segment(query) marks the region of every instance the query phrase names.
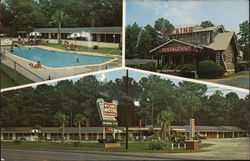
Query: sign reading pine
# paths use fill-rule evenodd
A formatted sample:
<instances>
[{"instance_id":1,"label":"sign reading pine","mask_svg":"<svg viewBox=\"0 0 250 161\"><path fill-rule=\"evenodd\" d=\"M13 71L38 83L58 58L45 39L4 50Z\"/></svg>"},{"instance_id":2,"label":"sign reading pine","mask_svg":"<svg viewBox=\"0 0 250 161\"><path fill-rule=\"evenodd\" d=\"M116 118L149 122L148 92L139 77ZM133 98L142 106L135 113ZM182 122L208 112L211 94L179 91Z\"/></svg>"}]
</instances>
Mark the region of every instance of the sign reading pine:
<instances>
[{"instance_id":1,"label":"sign reading pine","mask_svg":"<svg viewBox=\"0 0 250 161\"><path fill-rule=\"evenodd\" d=\"M184 34L188 33L192 33L193 32L193 28L191 27L187 27L183 28L175 29L171 31L164 31L163 34L164 36L173 35Z\"/></svg>"}]
</instances>

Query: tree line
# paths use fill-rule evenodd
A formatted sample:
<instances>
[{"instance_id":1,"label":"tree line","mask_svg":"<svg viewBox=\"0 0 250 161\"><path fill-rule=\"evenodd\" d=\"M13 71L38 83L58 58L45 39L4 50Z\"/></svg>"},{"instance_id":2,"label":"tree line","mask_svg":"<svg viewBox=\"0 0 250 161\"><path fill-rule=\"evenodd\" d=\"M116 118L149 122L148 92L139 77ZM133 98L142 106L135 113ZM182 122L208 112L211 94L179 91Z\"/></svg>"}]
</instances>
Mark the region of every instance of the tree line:
<instances>
[{"instance_id":1,"label":"tree line","mask_svg":"<svg viewBox=\"0 0 250 161\"><path fill-rule=\"evenodd\" d=\"M18 31L22 31L31 32L33 28L38 27L57 27L57 24L53 23L53 19L58 15L58 11L64 13L64 19L62 22L62 27L97 27L122 26L122 0L59 0L5 0L5 2L0 4L0 18L1 24L0 33L6 33L12 36L16 35Z\"/></svg>"},{"instance_id":2,"label":"tree line","mask_svg":"<svg viewBox=\"0 0 250 161\"><path fill-rule=\"evenodd\" d=\"M102 82L97 80L95 76L90 76L84 77L76 81L68 80L61 81L54 85L40 85L34 88L30 87L1 93L1 127L30 127L34 126L49 127L58 126L61 120L65 120L65 126L80 126L79 121L83 119L88 121L91 126L101 126L101 123L96 105L97 98L103 98L107 102L118 101L118 116L117 118L119 126L126 126L127 117L126 116L129 111L129 126L139 126L138 122L141 120L143 126L148 125L161 126L167 121L171 121L171 125L188 125L189 119L194 117L197 125L201 125L220 126L224 125L237 126L245 129L249 129L249 95L244 98L240 98L236 93L232 92L225 95L220 91L215 91L212 95L208 95L208 86L189 82L180 82L176 84L170 80L167 80L155 75L149 75L148 77L144 77L137 81L129 77L128 94L128 98L125 91L126 77L120 78L113 81ZM135 99L140 102L139 106L134 104ZM72 125L72 120L77 123ZM65 117L59 120L58 117ZM81 117L78 116L80 113Z\"/></svg>"},{"instance_id":3,"label":"tree line","mask_svg":"<svg viewBox=\"0 0 250 161\"><path fill-rule=\"evenodd\" d=\"M170 31L174 29L175 27L169 20L162 18L158 18L155 22L153 26L149 24L143 27L139 26L136 22L132 25L127 25L126 28L126 49L125 51L126 55L126 59L135 59L133 58L142 59L147 59L152 57L149 53L149 51L167 41L166 37L162 34L165 31ZM238 43L240 48L243 52L243 58L244 60L248 60L249 56L249 22L245 21L238 25L240 26L239 27L240 31L237 35L239 39L238 38ZM208 20L201 22L200 26L204 28L210 27L215 25L210 21Z\"/></svg>"}]
</instances>

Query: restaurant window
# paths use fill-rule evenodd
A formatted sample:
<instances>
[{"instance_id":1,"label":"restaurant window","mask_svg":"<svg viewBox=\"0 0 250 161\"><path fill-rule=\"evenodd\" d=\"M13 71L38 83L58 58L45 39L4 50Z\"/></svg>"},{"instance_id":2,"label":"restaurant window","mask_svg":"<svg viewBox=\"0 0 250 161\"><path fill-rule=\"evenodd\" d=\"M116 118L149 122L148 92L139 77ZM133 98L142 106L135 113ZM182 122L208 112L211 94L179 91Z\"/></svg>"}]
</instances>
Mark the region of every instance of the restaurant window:
<instances>
[{"instance_id":1,"label":"restaurant window","mask_svg":"<svg viewBox=\"0 0 250 161\"><path fill-rule=\"evenodd\" d=\"M201 44L206 44L206 35L202 35L201 38Z\"/></svg>"}]
</instances>

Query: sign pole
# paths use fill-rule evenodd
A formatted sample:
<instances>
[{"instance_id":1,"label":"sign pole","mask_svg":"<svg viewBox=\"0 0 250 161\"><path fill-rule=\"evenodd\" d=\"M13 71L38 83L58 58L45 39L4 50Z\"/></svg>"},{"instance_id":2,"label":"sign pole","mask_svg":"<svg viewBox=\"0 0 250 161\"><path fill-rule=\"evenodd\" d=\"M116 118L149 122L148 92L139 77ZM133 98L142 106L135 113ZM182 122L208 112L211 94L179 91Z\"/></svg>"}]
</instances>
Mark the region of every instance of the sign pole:
<instances>
[{"instance_id":1,"label":"sign pole","mask_svg":"<svg viewBox=\"0 0 250 161\"><path fill-rule=\"evenodd\" d=\"M129 113L128 98L128 70L126 70L126 111L127 115L126 126L126 149L128 149L128 128L129 124L128 126L129 122Z\"/></svg>"}]
</instances>

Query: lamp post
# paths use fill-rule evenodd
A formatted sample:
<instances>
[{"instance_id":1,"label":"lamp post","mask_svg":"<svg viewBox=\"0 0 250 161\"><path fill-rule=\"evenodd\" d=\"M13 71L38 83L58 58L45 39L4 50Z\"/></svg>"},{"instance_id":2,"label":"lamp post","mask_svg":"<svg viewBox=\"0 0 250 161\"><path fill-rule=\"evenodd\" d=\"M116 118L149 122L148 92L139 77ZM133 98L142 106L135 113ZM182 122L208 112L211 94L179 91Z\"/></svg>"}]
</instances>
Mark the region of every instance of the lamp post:
<instances>
[{"instance_id":1,"label":"lamp post","mask_svg":"<svg viewBox=\"0 0 250 161\"><path fill-rule=\"evenodd\" d=\"M154 126L153 121L154 112L153 109L153 103L152 99L147 98L147 102L148 100L151 104L151 122L152 128Z\"/></svg>"},{"instance_id":2,"label":"lamp post","mask_svg":"<svg viewBox=\"0 0 250 161\"><path fill-rule=\"evenodd\" d=\"M141 142L141 118L138 123L139 129L139 139ZM140 106L140 102L138 101L134 101L134 105L138 107Z\"/></svg>"},{"instance_id":3,"label":"lamp post","mask_svg":"<svg viewBox=\"0 0 250 161\"><path fill-rule=\"evenodd\" d=\"M129 119L129 111L128 96L128 70L126 70L126 84L125 88L126 94L126 110L127 116L126 120L127 118L126 123L126 149L128 149L128 133Z\"/></svg>"}]
</instances>

